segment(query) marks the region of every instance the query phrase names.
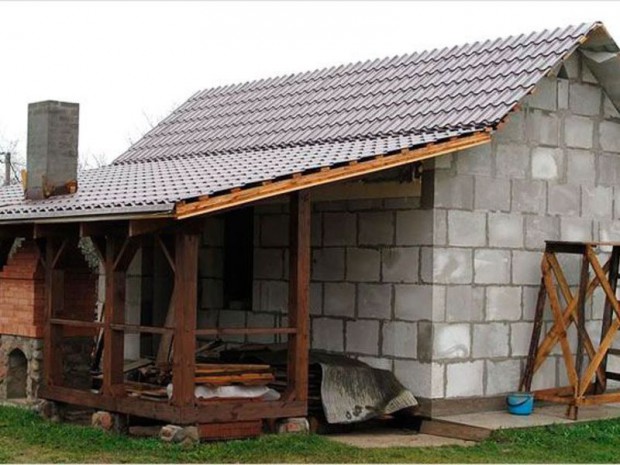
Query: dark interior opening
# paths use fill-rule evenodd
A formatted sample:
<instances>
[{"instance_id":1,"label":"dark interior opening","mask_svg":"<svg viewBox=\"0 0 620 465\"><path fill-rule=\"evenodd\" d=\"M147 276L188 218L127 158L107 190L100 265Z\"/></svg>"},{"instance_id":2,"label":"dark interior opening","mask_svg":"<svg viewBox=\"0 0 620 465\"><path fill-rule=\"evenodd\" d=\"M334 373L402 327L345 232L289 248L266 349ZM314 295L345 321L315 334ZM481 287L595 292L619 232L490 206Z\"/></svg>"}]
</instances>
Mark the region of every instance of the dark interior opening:
<instances>
[{"instance_id":1,"label":"dark interior opening","mask_svg":"<svg viewBox=\"0 0 620 465\"><path fill-rule=\"evenodd\" d=\"M254 230L254 208L244 208L229 212L224 215L225 227L224 260L224 304L230 309L251 309L252 305L253 244Z\"/></svg>"},{"instance_id":2,"label":"dark interior opening","mask_svg":"<svg viewBox=\"0 0 620 465\"><path fill-rule=\"evenodd\" d=\"M26 389L27 377L27 360L23 352L19 349L14 349L8 356L7 387L6 394L8 399L19 399L27 397Z\"/></svg>"}]
</instances>

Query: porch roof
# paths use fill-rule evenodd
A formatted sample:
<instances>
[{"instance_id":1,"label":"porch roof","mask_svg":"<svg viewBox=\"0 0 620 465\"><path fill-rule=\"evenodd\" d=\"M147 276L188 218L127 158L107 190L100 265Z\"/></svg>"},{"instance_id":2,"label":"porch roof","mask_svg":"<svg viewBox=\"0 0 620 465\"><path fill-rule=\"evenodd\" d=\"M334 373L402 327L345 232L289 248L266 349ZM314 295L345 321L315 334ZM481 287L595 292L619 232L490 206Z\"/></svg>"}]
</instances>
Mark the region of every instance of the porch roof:
<instances>
[{"instance_id":1,"label":"porch roof","mask_svg":"<svg viewBox=\"0 0 620 465\"><path fill-rule=\"evenodd\" d=\"M609 53L619 51L599 22L454 47L205 90L194 95L110 165L80 173L78 193L36 201L24 199L19 184L0 189L0 222L21 222L51 220L160 215L181 218L216 210L311 186L353 177L487 142L490 133L537 84L595 32L609 39L596 45Z\"/></svg>"}]
</instances>

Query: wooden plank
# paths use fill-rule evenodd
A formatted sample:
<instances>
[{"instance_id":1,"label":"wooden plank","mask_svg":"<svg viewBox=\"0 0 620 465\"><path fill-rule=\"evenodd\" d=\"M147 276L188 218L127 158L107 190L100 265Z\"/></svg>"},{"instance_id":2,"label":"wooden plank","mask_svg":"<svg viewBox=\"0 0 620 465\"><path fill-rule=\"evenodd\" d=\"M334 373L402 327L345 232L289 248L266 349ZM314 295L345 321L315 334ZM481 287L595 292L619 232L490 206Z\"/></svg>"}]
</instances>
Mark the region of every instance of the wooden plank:
<instances>
[{"instance_id":1,"label":"wooden plank","mask_svg":"<svg viewBox=\"0 0 620 465\"><path fill-rule=\"evenodd\" d=\"M175 212L177 219L187 218L244 204L250 202L329 183L361 176L379 171L404 165L486 143L490 142L490 135L481 132L452 141L440 143L411 150L404 150L378 159L374 158L364 161L360 161L357 165L349 166L334 167L328 171L316 171L299 177L274 182L268 185L248 188L232 193L215 196L205 200L177 204Z\"/></svg>"},{"instance_id":2,"label":"wooden plank","mask_svg":"<svg viewBox=\"0 0 620 465\"><path fill-rule=\"evenodd\" d=\"M64 308L64 274L63 270L54 268L54 261L58 262L57 258L60 250L60 241L49 237L46 241L45 252L46 250L45 285L44 334L43 367L44 365L44 378L46 386L61 386L63 378L63 363L61 347L61 342L63 331L61 326L52 325L52 319Z\"/></svg>"},{"instance_id":3,"label":"wooden plank","mask_svg":"<svg viewBox=\"0 0 620 465\"><path fill-rule=\"evenodd\" d=\"M122 331L126 333L130 333L163 334L170 334L174 331L174 327L161 327L145 326L133 324L115 324L113 323L110 325L113 330Z\"/></svg>"},{"instance_id":4,"label":"wooden plank","mask_svg":"<svg viewBox=\"0 0 620 465\"><path fill-rule=\"evenodd\" d=\"M79 237L79 223L34 223L33 237L34 239L52 237L60 238Z\"/></svg>"},{"instance_id":5,"label":"wooden plank","mask_svg":"<svg viewBox=\"0 0 620 465\"><path fill-rule=\"evenodd\" d=\"M197 302L198 256L200 238L198 234L189 233L182 230L177 232L175 243L175 267L176 271L174 289L176 315L173 348L173 389L172 404L182 407L195 405L194 386L196 338Z\"/></svg>"},{"instance_id":6,"label":"wooden plank","mask_svg":"<svg viewBox=\"0 0 620 465\"><path fill-rule=\"evenodd\" d=\"M585 384L590 385L590 379L581 378L584 355L584 348L585 338L581 335L586 334L585 321L585 308L587 288L589 277L589 262L586 254L584 254L582 260L579 285L577 309L576 310L577 315L576 324L578 332L576 355L576 361L575 366L578 379L578 389L575 389L575 398L577 398L577 391Z\"/></svg>"},{"instance_id":7,"label":"wooden plank","mask_svg":"<svg viewBox=\"0 0 620 465\"><path fill-rule=\"evenodd\" d=\"M433 419L424 419L420 427L419 433L443 437L454 438L463 440L480 442L488 438L491 434L492 430L485 428L469 425L454 422L445 420Z\"/></svg>"},{"instance_id":8,"label":"wooden plank","mask_svg":"<svg viewBox=\"0 0 620 465\"><path fill-rule=\"evenodd\" d=\"M289 327L285 328L212 328L196 329L196 335L204 336L209 335L213 336L228 335L250 335L293 334L297 334L297 328L292 328Z\"/></svg>"},{"instance_id":9,"label":"wooden plank","mask_svg":"<svg viewBox=\"0 0 620 465\"><path fill-rule=\"evenodd\" d=\"M534 367L534 372L538 370L558 341L561 330L560 329L560 325L555 321L552 327L547 334L538 349ZM563 318L564 324L566 325L572 317L573 312L575 311L577 302L574 298L564 311ZM590 297L599 284L599 280L596 276L590 281L587 292L587 296ZM608 269L611 263L608 261L603 268Z\"/></svg>"},{"instance_id":10,"label":"wooden plank","mask_svg":"<svg viewBox=\"0 0 620 465\"><path fill-rule=\"evenodd\" d=\"M93 328L102 328L104 325L100 322L90 321L76 320L61 318L51 318L49 322L53 325L72 327Z\"/></svg>"},{"instance_id":11,"label":"wooden plank","mask_svg":"<svg viewBox=\"0 0 620 465\"><path fill-rule=\"evenodd\" d=\"M620 261L620 247L613 245L610 259L609 278L609 282L614 295L616 295L618 280L618 272ZM606 298L604 306L602 322L601 339L602 340L609 330L613 316L611 302ZM620 355L620 351L616 354L612 352L615 349L609 349L606 356L603 359L599 368L604 372L606 372L608 354L616 355ZM606 388L606 380L600 383L599 392L604 392Z\"/></svg>"},{"instance_id":12,"label":"wooden plank","mask_svg":"<svg viewBox=\"0 0 620 465\"><path fill-rule=\"evenodd\" d=\"M173 333L167 332L163 334L160 340L156 357L156 363L159 365L169 362L172 352L172 346L174 335L174 330ZM175 290L173 289L164 324L165 327L173 327L175 320Z\"/></svg>"},{"instance_id":13,"label":"wooden plank","mask_svg":"<svg viewBox=\"0 0 620 465\"><path fill-rule=\"evenodd\" d=\"M575 298L572 294L570 287L566 279L556 256L553 252L547 256L547 258L560 287L561 292L567 305L571 305ZM578 324L578 305L579 301L577 301L576 311L569 314L569 321L565 321L568 327L571 319L576 325L578 336L584 345L587 354L590 360L595 356L596 351L584 324ZM579 290L584 293L577 298L583 299L584 304L588 297L587 281L589 278L587 268L581 272L586 274L581 277L585 280L585 288ZM600 367L597 371L597 378L598 382L604 384L605 375L603 370Z\"/></svg>"},{"instance_id":14,"label":"wooden plank","mask_svg":"<svg viewBox=\"0 0 620 465\"><path fill-rule=\"evenodd\" d=\"M115 269L115 264L122 249L123 240L115 236L106 236L106 259L104 264L105 274L105 300L103 366L103 393L108 396L121 395L124 391L123 381L124 377L123 371L124 359L124 332L112 329L112 324L123 324L125 317L126 273L125 269Z\"/></svg>"},{"instance_id":15,"label":"wooden plank","mask_svg":"<svg viewBox=\"0 0 620 465\"><path fill-rule=\"evenodd\" d=\"M548 260L544 260L542 268L543 278L551 309L554 316L555 323L559 325L560 331L559 339L566 368L569 381L576 391L578 388L578 379L572 354L567 337L567 330L555 287L551 274L551 268ZM549 254L545 253L545 259Z\"/></svg>"},{"instance_id":16,"label":"wooden plank","mask_svg":"<svg viewBox=\"0 0 620 465\"><path fill-rule=\"evenodd\" d=\"M79 233L80 237L87 237L98 236L102 237L111 235L114 236L126 237L128 235L129 225L127 221L95 221L91 222L83 222L79 223Z\"/></svg>"},{"instance_id":17,"label":"wooden plank","mask_svg":"<svg viewBox=\"0 0 620 465\"><path fill-rule=\"evenodd\" d=\"M583 376L583 380L590 380L601 363L606 354L607 351L613 342L617 331L620 327L620 320L616 318L613 321L607 333L604 337L598 349L597 353L588 366ZM585 393L585 386L582 386L578 394L581 396Z\"/></svg>"},{"instance_id":18,"label":"wooden plank","mask_svg":"<svg viewBox=\"0 0 620 465\"><path fill-rule=\"evenodd\" d=\"M289 384L285 396L288 400L292 398L299 401L307 401L308 393L309 337L309 301L311 205L309 194L306 190L291 194L290 199L291 204L290 209L289 290L289 310L288 317L290 326L296 328L296 333L289 334L288 347L287 380Z\"/></svg>"},{"instance_id":19,"label":"wooden plank","mask_svg":"<svg viewBox=\"0 0 620 465\"><path fill-rule=\"evenodd\" d=\"M170 226L174 224L174 220L167 218L152 218L154 219L129 220L128 237L133 237L147 234L151 234L155 232Z\"/></svg>"}]
</instances>

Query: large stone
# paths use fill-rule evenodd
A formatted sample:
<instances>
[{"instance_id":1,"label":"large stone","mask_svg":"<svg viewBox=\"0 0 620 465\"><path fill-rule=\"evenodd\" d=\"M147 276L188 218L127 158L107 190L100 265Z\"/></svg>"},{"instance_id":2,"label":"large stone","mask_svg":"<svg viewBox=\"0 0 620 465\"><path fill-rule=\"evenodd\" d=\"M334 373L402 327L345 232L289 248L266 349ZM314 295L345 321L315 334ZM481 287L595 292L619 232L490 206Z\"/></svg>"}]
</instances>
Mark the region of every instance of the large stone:
<instances>
[{"instance_id":1,"label":"large stone","mask_svg":"<svg viewBox=\"0 0 620 465\"><path fill-rule=\"evenodd\" d=\"M560 238L564 241L592 241L592 220L581 218L560 218Z\"/></svg>"},{"instance_id":2,"label":"large stone","mask_svg":"<svg viewBox=\"0 0 620 465\"><path fill-rule=\"evenodd\" d=\"M276 430L278 434L289 434L293 433L298 434L306 434L310 432L310 427L309 423L307 419L303 417L297 417L295 418L288 418L280 420L276 423Z\"/></svg>"},{"instance_id":3,"label":"large stone","mask_svg":"<svg viewBox=\"0 0 620 465\"><path fill-rule=\"evenodd\" d=\"M530 140L547 145L553 145L557 146L559 141L559 123L557 115L553 113L545 113L539 110L533 110L527 115L528 124L527 122L528 133Z\"/></svg>"},{"instance_id":4,"label":"large stone","mask_svg":"<svg viewBox=\"0 0 620 465\"><path fill-rule=\"evenodd\" d=\"M532 150L532 164L531 171L533 179L552 180L556 180L561 178L564 170L564 155L562 150L558 149L542 147L537 147Z\"/></svg>"},{"instance_id":5,"label":"large stone","mask_svg":"<svg viewBox=\"0 0 620 465\"><path fill-rule=\"evenodd\" d=\"M582 216L604 219L610 219L612 216L612 209L613 189L610 187L601 186L593 187L588 187L582 186Z\"/></svg>"},{"instance_id":6,"label":"large stone","mask_svg":"<svg viewBox=\"0 0 620 465\"><path fill-rule=\"evenodd\" d=\"M265 215L261 217L261 233L260 237L261 245L265 247L284 247L288 246L289 240L289 219L288 215L281 215Z\"/></svg>"},{"instance_id":7,"label":"large stone","mask_svg":"<svg viewBox=\"0 0 620 465\"><path fill-rule=\"evenodd\" d=\"M510 194L511 186L509 180L501 178L477 176L475 179L475 196L474 207L476 210L499 211L510 211Z\"/></svg>"},{"instance_id":8,"label":"large stone","mask_svg":"<svg viewBox=\"0 0 620 465\"><path fill-rule=\"evenodd\" d=\"M484 144L472 148L460 151L456 155L456 160L457 172L459 175L466 174L491 176L492 161L491 154L491 144Z\"/></svg>"},{"instance_id":9,"label":"large stone","mask_svg":"<svg viewBox=\"0 0 620 465\"><path fill-rule=\"evenodd\" d=\"M455 359L468 358L471 351L471 343L470 324L455 323L451 324L435 324L433 328L433 360L446 359Z\"/></svg>"},{"instance_id":10,"label":"large stone","mask_svg":"<svg viewBox=\"0 0 620 465\"><path fill-rule=\"evenodd\" d=\"M318 281L337 281L344 280L345 274L345 269L344 248L323 248L312 251L312 279Z\"/></svg>"},{"instance_id":11,"label":"large stone","mask_svg":"<svg viewBox=\"0 0 620 465\"><path fill-rule=\"evenodd\" d=\"M396 214L396 244L401 245L429 245L433 244L433 210L411 210L407 211L398 211Z\"/></svg>"},{"instance_id":12,"label":"large stone","mask_svg":"<svg viewBox=\"0 0 620 465\"><path fill-rule=\"evenodd\" d=\"M367 318L389 319L392 314L392 286L388 284L374 284L362 283L358 285L358 297L357 301L358 311L358 317Z\"/></svg>"},{"instance_id":13,"label":"large stone","mask_svg":"<svg viewBox=\"0 0 620 465\"><path fill-rule=\"evenodd\" d=\"M180 426L168 424L161 428L159 437L163 442L172 443L179 443L183 442L186 438L187 434L184 428Z\"/></svg>"},{"instance_id":14,"label":"large stone","mask_svg":"<svg viewBox=\"0 0 620 465\"><path fill-rule=\"evenodd\" d=\"M558 217L530 216L526 216L525 223L525 247L529 249L542 249L545 245L545 241L550 240L559 240L560 236L560 226Z\"/></svg>"},{"instance_id":15,"label":"large stone","mask_svg":"<svg viewBox=\"0 0 620 465\"><path fill-rule=\"evenodd\" d=\"M544 78L537 83L533 94L528 97L528 103L529 107L534 108L551 111L557 110L557 80L552 78Z\"/></svg>"},{"instance_id":16,"label":"large stone","mask_svg":"<svg viewBox=\"0 0 620 465\"><path fill-rule=\"evenodd\" d=\"M423 363L413 360L397 360L394 361L394 372L399 381L416 396L423 397L429 399L444 397L444 366L437 363Z\"/></svg>"},{"instance_id":17,"label":"large stone","mask_svg":"<svg viewBox=\"0 0 620 465\"><path fill-rule=\"evenodd\" d=\"M477 284L505 284L510 282L510 276L511 258L510 251L506 250L488 249L479 249L474 252L474 282Z\"/></svg>"},{"instance_id":18,"label":"large stone","mask_svg":"<svg viewBox=\"0 0 620 465\"><path fill-rule=\"evenodd\" d=\"M433 286L429 285L413 285L405 284L403 285L395 285L395 317L400 320L416 321L422 319L431 319L433 312Z\"/></svg>"},{"instance_id":19,"label":"large stone","mask_svg":"<svg viewBox=\"0 0 620 465\"><path fill-rule=\"evenodd\" d=\"M467 249L453 248L437 248L433 250L432 258L433 262L433 281L440 284L466 284L472 282L472 270L473 262L472 251Z\"/></svg>"},{"instance_id":20,"label":"large stone","mask_svg":"<svg viewBox=\"0 0 620 465\"><path fill-rule=\"evenodd\" d=\"M508 144L498 143L496 151L496 173L498 177L513 179L522 179L526 177L528 173L529 159L529 149L524 143L516 144Z\"/></svg>"},{"instance_id":21,"label":"large stone","mask_svg":"<svg viewBox=\"0 0 620 465\"><path fill-rule=\"evenodd\" d=\"M374 320L355 320L346 322L346 351L349 353L357 353L377 356L379 353L379 322Z\"/></svg>"},{"instance_id":22,"label":"large stone","mask_svg":"<svg viewBox=\"0 0 620 465\"><path fill-rule=\"evenodd\" d=\"M486 215L481 212L471 212L455 210L448 212L448 241L451 246L468 246L472 247L483 246L486 244Z\"/></svg>"},{"instance_id":23,"label":"large stone","mask_svg":"<svg viewBox=\"0 0 620 465\"><path fill-rule=\"evenodd\" d=\"M522 289L521 287L498 286L486 287L486 320L491 321L500 321L507 320L516 321L520 320L522 313L521 307Z\"/></svg>"},{"instance_id":24,"label":"large stone","mask_svg":"<svg viewBox=\"0 0 620 465\"><path fill-rule=\"evenodd\" d=\"M447 287L446 292L446 309L445 320L449 322L462 322L479 321L483 319L484 303L484 288L480 287L474 287L470 285L452 285Z\"/></svg>"},{"instance_id":25,"label":"large stone","mask_svg":"<svg viewBox=\"0 0 620 465\"><path fill-rule=\"evenodd\" d=\"M382 351L383 355L415 359L417 356L417 326L415 323L395 321L390 321L383 324L383 342Z\"/></svg>"},{"instance_id":26,"label":"large stone","mask_svg":"<svg viewBox=\"0 0 620 465\"><path fill-rule=\"evenodd\" d=\"M486 381L486 395L489 396L508 393L518 390L521 374L521 369L520 360L514 360L496 361L488 360L486 363L487 372Z\"/></svg>"},{"instance_id":27,"label":"large stone","mask_svg":"<svg viewBox=\"0 0 620 465\"><path fill-rule=\"evenodd\" d=\"M512 258L512 283L518 285L539 284L540 280L540 267L542 256L541 252L518 251L514 251Z\"/></svg>"},{"instance_id":28,"label":"large stone","mask_svg":"<svg viewBox=\"0 0 620 465\"><path fill-rule=\"evenodd\" d=\"M522 357L528 355L529 347L532 334L533 322L517 322L511 324L511 330L510 345L511 349L510 356L515 357Z\"/></svg>"},{"instance_id":29,"label":"large stone","mask_svg":"<svg viewBox=\"0 0 620 465\"><path fill-rule=\"evenodd\" d=\"M491 247L514 248L518 248L523 247L524 240L523 233L523 218L517 213L510 214L496 213L489 213L488 217L489 239L489 244Z\"/></svg>"},{"instance_id":30,"label":"large stone","mask_svg":"<svg viewBox=\"0 0 620 465\"><path fill-rule=\"evenodd\" d=\"M471 210L473 207L474 185L474 178L470 175L461 175L455 176L448 172L441 170L435 172L433 183L434 183L434 206L442 208L454 208Z\"/></svg>"},{"instance_id":31,"label":"large stone","mask_svg":"<svg viewBox=\"0 0 620 465\"><path fill-rule=\"evenodd\" d=\"M595 156L592 152L583 150L567 150L567 181L569 184L576 185L589 186L593 185L596 179Z\"/></svg>"},{"instance_id":32,"label":"large stone","mask_svg":"<svg viewBox=\"0 0 620 465\"><path fill-rule=\"evenodd\" d=\"M365 212L359 213L359 245L389 245L394 243L394 213L390 211L382 212Z\"/></svg>"},{"instance_id":33,"label":"large stone","mask_svg":"<svg viewBox=\"0 0 620 465\"><path fill-rule=\"evenodd\" d=\"M339 319L327 318L315 318L312 322L312 347L316 349L338 352L344 352L344 334L343 321Z\"/></svg>"},{"instance_id":34,"label":"large stone","mask_svg":"<svg viewBox=\"0 0 620 465\"><path fill-rule=\"evenodd\" d=\"M347 280L352 281L361 281L366 282L379 281L380 277L380 251L375 249L357 248L351 248L347 250L347 257L346 261L347 265Z\"/></svg>"},{"instance_id":35,"label":"large stone","mask_svg":"<svg viewBox=\"0 0 620 465\"><path fill-rule=\"evenodd\" d=\"M570 110L575 114L590 116L600 115L601 110L602 95L600 88L596 86L571 82L570 85Z\"/></svg>"},{"instance_id":36,"label":"large stone","mask_svg":"<svg viewBox=\"0 0 620 465\"><path fill-rule=\"evenodd\" d=\"M483 385L484 365L484 361L474 361L472 362L452 363L448 365L446 369L446 397L450 398L457 397L462 397L481 396L483 393Z\"/></svg>"},{"instance_id":37,"label":"large stone","mask_svg":"<svg viewBox=\"0 0 620 465\"><path fill-rule=\"evenodd\" d=\"M419 264L419 247L398 247L396 248L384 248L382 251L382 282L413 283L418 282Z\"/></svg>"},{"instance_id":38,"label":"large stone","mask_svg":"<svg viewBox=\"0 0 620 465\"><path fill-rule=\"evenodd\" d=\"M545 182L538 180L526 180L514 179L512 183L512 212L544 214L546 207Z\"/></svg>"},{"instance_id":39,"label":"large stone","mask_svg":"<svg viewBox=\"0 0 620 465\"><path fill-rule=\"evenodd\" d=\"M346 283L324 283L324 314L327 315L337 316L354 317L355 311L355 285L351 283Z\"/></svg>"},{"instance_id":40,"label":"large stone","mask_svg":"<svg viewBox=\"0 0 620 465\"><path fill-rule=\"evenodd\" d=\"M550 215L567 216L579 216L580 210L580 187L567 184L552 184L550 183L548 187L548 211Z\"/></svg>"},{"instance_id":41,"label":"large stone","mask_svg":"<svg viewBox=\"0 0 620 465\"><path fill-rule=\"evenodd\" d=\"M343 212L331 213L323 213L323 237L324 245L329 246L351 246L356 244L357 229L356 224L357 217L355 213L347 213Z\"/></svg>"},{"instance_id":42,"label":"large stone","mask_svg":"<svg viewBox=\"0 0 620 465\"><path fill-rule=\"evenodd\" d=\"M591 148L593 144L593 131L594 127L593 122L589 118L578 116L571 116L565 118L565 126L564 135L566 146L573 148Z\"/></svg>"},{"instance_id":43,"label":"large stone","mask_svg":"<svg viewBox=\"0 0 620 465\"><path fill-rule=\"evenodd\" d=\"M485 358L505 357L509 355L509 325L504 323L489 323L485 324L473 324L473 343L472 356L475 358Z\"/></svg>"}]
</instances>

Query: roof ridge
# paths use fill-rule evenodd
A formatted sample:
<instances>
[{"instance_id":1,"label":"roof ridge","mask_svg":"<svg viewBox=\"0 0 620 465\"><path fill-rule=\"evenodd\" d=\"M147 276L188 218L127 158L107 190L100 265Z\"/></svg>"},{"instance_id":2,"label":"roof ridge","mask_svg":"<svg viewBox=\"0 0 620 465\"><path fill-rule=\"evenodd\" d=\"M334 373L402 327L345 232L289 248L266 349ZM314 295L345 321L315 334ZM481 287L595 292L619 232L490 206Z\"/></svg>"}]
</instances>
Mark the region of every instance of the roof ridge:
<instances>
[{"instance_id":1,"label":"roof ridge","mask_svg":"<svg viewBox=\"0 0 620 465\"><path fill-rule=\"evenodd\" d=\"M395 65L400 65L406 60L420 59L424 55L430 56L437 55L432 59L426 60L422 59L419 63L425 63L431 61L439 61L448 58L441 53L453 50L455 55L458 50L473 47L482 43L487 45L477 49L473 54L481 54L490 49L494 43L508 42L513 43L521 38L530 36L539 40L531 40L525 44L537 44L547 40L544 34L561 33L567 34L573 29L575 37L586 33L603 23L596 21L594 22L586 22L576 25L570 25L563 28L545 29L516 35L504 36L478 41L470 42L460 45L456 44L451 46L433 48L406 54L390 56L382 58L376 58L318 68L312 70L283 74L273 77L250 80L212 87L197 92L187 100L200 99L217 92L234 90L233 94L238 91L255 90L255 85L262 83L282 81L305 76L311 76L316 73L334 75L334 71L339 68L349 69L348 73L354 73L363 71L365 67L376 61L395 60L401 58ZM510 46L498 47L498 50L502 50Z\"/></svg>"}]
</instances>

